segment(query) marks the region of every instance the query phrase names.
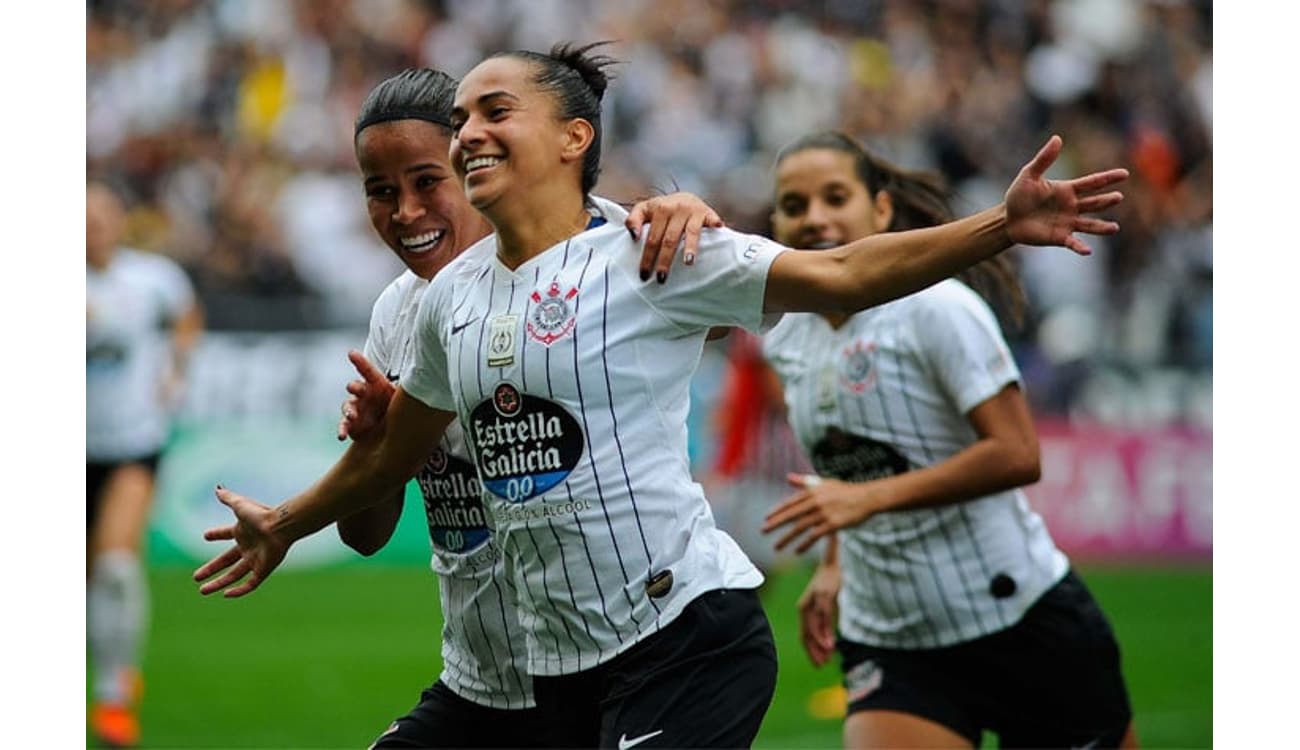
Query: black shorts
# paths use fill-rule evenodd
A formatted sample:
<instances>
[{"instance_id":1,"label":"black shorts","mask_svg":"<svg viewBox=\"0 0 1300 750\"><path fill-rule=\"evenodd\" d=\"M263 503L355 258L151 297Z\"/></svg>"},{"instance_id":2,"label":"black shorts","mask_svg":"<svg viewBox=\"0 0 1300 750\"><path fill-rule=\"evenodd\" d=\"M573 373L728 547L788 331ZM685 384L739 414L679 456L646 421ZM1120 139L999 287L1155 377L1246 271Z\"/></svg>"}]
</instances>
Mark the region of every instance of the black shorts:
<instances>
[{"instance_id":1,"label":"black shorts","mask_svg":"<svg viewBox=\"0 0 1300 750\"><path fill-rule=\"evenodd\" d=\"M680 615L662 630L602 665L573 675L533 677L538 706L552 715L562 731L553 742L559 747L644 748L749 748L770 705L775 688L777 669L775 646L769 623L755 591L727 589L707 592L689 603Z\"/></svg>"},{"instance_id":2,"label":"black shorts","mask_svg":"<svg viewBox=\"0 0 1300 750\"><path fill-rule=\"evenodd\" d=\"M127 465L136 464L144 466L149 471L151 475L156 473L160 457L160 453L154 453L138 458L109 462L96 462L88 460L86 465L87 487L87 530L92 527L97 517L99 509L102 504L102 491L112 473L119 468Z\"/></svg>"},{"instance_id":3,"label":"black shorts","mask_svg":"<svg viewBox=\"0 0 1300 750\"><path fill-rule=\"evenodd\" d=\"M545 717L537 708L510 710L483 706L459 696L440 680L422 692L420 701L411 712L395 720L371 747L377 748L515 748L544 747L545 738L554 733L543 725Z\"/></svg>"},{"instance_id":4,"label":"black shorts","mask_svg":"<svg viewBox=\"0 0 1300 750\"><path fill-rule=\"evenodd\" d=\"M979 746L983 729L998 734L1000 747L1117 747L1133 716L1121 671L1119 648L1107 619L1081 580L1072 571L1042 596L1018 623L1003 631L945 648L920 650L885 649L839 640L850 712L893 709L943 724Z\"/></svg>"}]
</instances>

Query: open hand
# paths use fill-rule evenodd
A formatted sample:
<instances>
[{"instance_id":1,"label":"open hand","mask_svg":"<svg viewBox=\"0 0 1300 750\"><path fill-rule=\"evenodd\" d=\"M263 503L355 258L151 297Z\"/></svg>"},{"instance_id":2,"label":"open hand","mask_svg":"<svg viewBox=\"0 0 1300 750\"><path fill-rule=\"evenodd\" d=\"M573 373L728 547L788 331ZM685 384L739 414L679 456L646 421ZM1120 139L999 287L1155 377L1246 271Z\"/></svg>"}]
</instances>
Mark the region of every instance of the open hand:
<instances>
[{"instance_id":1,"label":"open hand","mask_svg":"<svg viewBox=\"0 0 1300 750\"><path fill-rule=\"evenodd\" d=\"M1128 171L1124 169L1112 169L1068 180L1048 180L1043 176L1062 151L1062 139L1054 134L1031 161L1022 168L1005 195L1008 236L1012 242L1028 245L1064 246L1081 255L1091 254L1091 248L1076 236L1075 232L1099 235L1115 234L1119 229L1118 223L1087 216L1114 206L1123 201L1123 193L1110 189L1127 179Z\"/></svg>"},{"instance_id":2,"label":"open hand","mask_svg":"<svg viewBox=\"0 0 1300 750\"><path fill-rule=\"evenodd\" d=\"M200 593L206 595L223 590L226 598L237 598L257 589L283 560L289 550L289 544L279 539L270 531L276 510L218 486L216 493L217 498L234 512L236 521L233 525L209 529L203 533L206 541L233 540L235 545L212 559L195 571L194 580L201 583Z\"/></svg>"},{"instance_id":3,"label":"open hand","mask_svg":"<svg viewBox=\"0 0 1300 750\"><path fill-rule=\"evenodd\" d=\"M798 554L806 551L819 539L840 529L860 523L868 518L872 512L870 489L873 483L852 483L809 475L791 473L787 477L790 484L801 490L785 500L768 513L762 529L763 533L769 533L786 526L791 527L775 544L775 549L781 550L802 537L795 549Z\"/></svg>"}]
</instances>

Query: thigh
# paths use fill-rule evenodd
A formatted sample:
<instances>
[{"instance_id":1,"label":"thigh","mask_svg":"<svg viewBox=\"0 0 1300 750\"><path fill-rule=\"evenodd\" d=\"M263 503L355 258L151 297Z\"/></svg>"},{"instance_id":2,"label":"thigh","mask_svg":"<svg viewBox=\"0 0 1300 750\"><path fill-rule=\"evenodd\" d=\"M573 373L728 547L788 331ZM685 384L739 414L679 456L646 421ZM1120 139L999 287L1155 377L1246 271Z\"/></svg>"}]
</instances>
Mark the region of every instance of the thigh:
<instances>
[{"instance_id":1,"label":"thigh","mask_svg":"<svg viewBox=\"0 0 1300 750\"><path fill-rule=\"evenodd\" d=\"M904 750L974 748L975 744L970 739L942 724L911 713L892 710L864 710L850 713L846 719L844 729L844 748L893 748Z\"/></svg>"},{"instance_id":2,"label":"thigh","mask_svg":"<svg viewBox=\"0 0 1300 750\"><path fill-rule=\"evenodd\" d=\"M776 652L771 630L756 593L751 590L721 590L705 593L690 604L672 624L611 663L607 683L609 697L601 704L600 747L634 748L750 747L771 702L776 682Z\"/></svg>"},{"instance_id":3,"label":"thigh","mask_svg":"<svg viewBox=\"0 0 1300 750\"><path fill-rule=\"evenodd\" d=\"M878 648L841 639L836 646L840 654L848 705L845 732L846 747L974 747L980 744L982 727L977 707L965 679L961 646L941 649L909 650Z\"/></svg>"},{"instance_id":4,"label":"thigh","mask_svg":"<svg viewBox=\"0 0 1300 750\"><path fill-rule=\"evenodd\" d=\"M513 710L497 709L479 705L459 696L439 680L422 692L420 701L411 712L393 722L371 747L375 749L386 748L511 748L544 747L543 716L537 709Z\"/></svg>"},{"instance_id":5,"label":"thigh","mask_svg":"<svg viewBox=\"0 0 1300 750\"><path fill-rule=\"evenodd\" d=\"M994 716L991 729L999 735L1001 747L1120 747L1133 717L1122 673L1119 648L1109 623L1083 582L1072 572L1038 601L1015 627L986 639L987 647L980 656L989 671L999 675L998 699L989 706Z\"/></svg>"},{"instance_id":6,"label":"thigh","mask_svg":"<svg viewBox=\"0 0 1300 750\"><path fill-rule=\"evenodd\" d=\"M147 457L143 459L116 464L105 471L96 496L92 501L96 506L87 516L94 516L87 533L92 556L106 551L115 550L134 552L139 550L151 511L156 457Z\"/></svg>"}]
</instances>

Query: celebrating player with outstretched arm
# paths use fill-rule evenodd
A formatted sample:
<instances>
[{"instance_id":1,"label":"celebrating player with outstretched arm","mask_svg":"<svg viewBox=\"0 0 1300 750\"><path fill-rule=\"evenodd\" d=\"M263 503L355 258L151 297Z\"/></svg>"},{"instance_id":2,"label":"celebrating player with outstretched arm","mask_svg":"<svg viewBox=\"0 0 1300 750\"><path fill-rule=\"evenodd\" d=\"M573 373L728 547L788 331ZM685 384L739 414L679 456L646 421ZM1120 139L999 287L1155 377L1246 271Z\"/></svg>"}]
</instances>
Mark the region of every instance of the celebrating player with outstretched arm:
<instances>
[{"instance_id":1,"label":"celebrating player with outstretched arm","mask_svg":"<svg viewBox=\"0 0 1300 750\"><path fill-rule=\"evenodd\" d=\"M1057 183L1042 176L1061 148L1055 137L1021 173L1001 206L941 227L862 240L826 253L795 253L762 237L705 229L694 269L663 285L640 282L640 247L616 221L622 217L588 199L599 171L600 111L607 61L586 48L558 47L550 53L502 52L472 69L456 91L450 159L469 199L497 231L450 263L431 283L419 306L412 356L381 427L372 438L354 444L320 482L272 510L222 493L239 521L226 531L238 544L196 572L203 592L249 593L273 571L293 542L395 488L415 472L453 417L464 424L525 630L538 707L566 720L558 743L570 746L739 747L752 743L772 695L776 676L775 647L755 589L762 577L731 538L716 528L706 499L688 472L686 422L688 384L711 326L763 329L783 310L856 310L918 290L1019 242L1086 249L1073 232L1114 232L1115 224L1084 216L1121 200L1111 188L1127 175L1122 169Z\"/></svg>"}]
</instances>

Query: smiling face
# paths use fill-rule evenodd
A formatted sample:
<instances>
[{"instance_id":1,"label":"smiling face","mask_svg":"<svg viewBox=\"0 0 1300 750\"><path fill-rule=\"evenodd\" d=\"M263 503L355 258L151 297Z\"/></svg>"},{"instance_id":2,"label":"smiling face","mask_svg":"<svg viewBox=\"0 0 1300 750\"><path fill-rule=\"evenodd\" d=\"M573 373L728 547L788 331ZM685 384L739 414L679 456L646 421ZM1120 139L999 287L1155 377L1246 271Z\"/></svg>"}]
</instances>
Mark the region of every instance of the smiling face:
<instances>
[{"instance_id":1,"label":"smiling face","mask_svg":"<svg viewBox=\"0 0 1300 750\"><path fill-rule=\"evenodd\" d=\"M822 249L838 246L887 229L893 214L892 200L887 192L881 190L873 197L857 173L854 157L846 152L829 148L809 148L787 155L777 166L775 207L772 218L775 238L786 246L802 249Z\"/></svg>"},{"instance_id":2,"label":"smiling face","mask_svg":"<svg viewBox=\"0 0 1300 750\"><path fill-rule=\"evenodd\" d=\"M491 209L504 195L512 195L515 202L569 187L580 192L581 157L591 142L591 126L582 120L561 120L554 96L533 82L537 68L525 59L500 57L482 62L461 80L452 114L453 137L450 152L451 164L463 182L466 196L474 207L491 214Z\"/></svg>"},{"instance_id":3,"label":"smiling face","mask_svg":"<svg viewBox=\"0 0 1300 750\"><path fill-rule=\"evenodd\" d=\"M367 207L372 225L383 240L412 271L423 278L430 279L463 250L492 232L487 222L467 201L448 162L449 137L444 129L425 120L406 119L378 123L367 127L358 134L355 143L357 158L363 176Z\"/></svg>"}]
</instances>

